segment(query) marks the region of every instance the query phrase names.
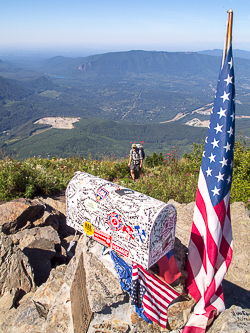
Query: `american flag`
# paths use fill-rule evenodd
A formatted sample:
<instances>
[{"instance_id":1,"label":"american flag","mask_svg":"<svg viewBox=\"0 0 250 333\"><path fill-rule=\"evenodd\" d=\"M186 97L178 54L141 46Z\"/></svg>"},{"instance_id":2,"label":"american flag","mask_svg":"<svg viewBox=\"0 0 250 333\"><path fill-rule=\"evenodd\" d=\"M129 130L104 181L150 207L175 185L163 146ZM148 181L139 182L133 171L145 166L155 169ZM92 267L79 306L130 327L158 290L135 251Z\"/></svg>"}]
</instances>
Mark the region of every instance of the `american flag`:
<instances>
[{"instance_id":1,"label":"american flag","mask_svg":"<svg viewBox=\"0 0 250 333\"><path fill-rule=\"evenodd\" d=\"M226 273L232 258L232 233L230 217L230 190L232 181L235 121L234 102L235 89L234 84L234 76L232 52L232 44L228 52L223 66L220 72L215 99L204 149L202 162L199 176L190 242L187 265L186 269L188 273L187 288L196 301L194 312L183 331L184 333L191 332L205 332L206 326L210 324L215 316L220 312L224 311L225 307L222 286L222 281Z\"/></svg>"},{"instance_id":2,"label":"american flag","mask_svg":"<svg viewBox=\"0 0 250 333\"><path fill-rule=\"evenodd\" d=\"M133 264L132 279L131 305L142 305L145 314L147 318L157 323L160 327L166 328L167 318L167 309L170 303L176 298L181 295L176 292L176 291L169 287L163 282L148 272L141 266L137 264Z\"/></svg>"}]
</instances>

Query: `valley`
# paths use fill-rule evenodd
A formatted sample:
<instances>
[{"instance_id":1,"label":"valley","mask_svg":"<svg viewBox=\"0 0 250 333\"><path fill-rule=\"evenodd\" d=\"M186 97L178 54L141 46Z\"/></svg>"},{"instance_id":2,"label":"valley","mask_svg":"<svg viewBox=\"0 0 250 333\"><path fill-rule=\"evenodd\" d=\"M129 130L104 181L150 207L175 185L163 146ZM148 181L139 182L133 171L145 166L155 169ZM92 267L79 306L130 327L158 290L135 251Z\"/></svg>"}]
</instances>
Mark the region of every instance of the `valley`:
<instances>
[{"instance_id":1,"label":"valley","mask_svg":"<svg viewBox=\"0 0 250 333\"><path fill-rule=\"evenodd\" d=\"M106 150L110 156L126 156L128 148L122 148L123 145L127 146L128 142L138 140L150 141L152 137L144 128L150 128L150 133L155 133L154 144L147 150L151 152L155 151L164 153L173 146L180 146L180 155L191 150L192 142L201 142L205 135L198 131L206 132L215 91L221 57L198 53L130 51L104 54L78 58L57 57L30 65L28 69L17 67L8 63L0 62L0 147L6 154L15 153L21 158L31 156L36 150L38 155L55 154L62 157L70 154L82 154L87 157L90 153L99 156ZM236 136L250 137L250 91L250 59L235 58L236 90ZM113 142L108 131L100 136L100 128L106 128L116 132L117 128L125 127L127 134L123 138L120 132ZM85 125L88 118L93 125L94 118L97 125L90 130ZM67 128L72 128L65 136L62 132L67 121ZM78 119L77 123L71 123L70 118ZM42 145L34 142L35 137L41 141ZM39 152L35 149L36 145L43 149ZM187 137L180 137L180 132L185 133ZM43 120L49 118L50 122ZM63 123L58 119L64 119ZM92 142L90 148L88 142Z\"/></svg>"}]
</instances>

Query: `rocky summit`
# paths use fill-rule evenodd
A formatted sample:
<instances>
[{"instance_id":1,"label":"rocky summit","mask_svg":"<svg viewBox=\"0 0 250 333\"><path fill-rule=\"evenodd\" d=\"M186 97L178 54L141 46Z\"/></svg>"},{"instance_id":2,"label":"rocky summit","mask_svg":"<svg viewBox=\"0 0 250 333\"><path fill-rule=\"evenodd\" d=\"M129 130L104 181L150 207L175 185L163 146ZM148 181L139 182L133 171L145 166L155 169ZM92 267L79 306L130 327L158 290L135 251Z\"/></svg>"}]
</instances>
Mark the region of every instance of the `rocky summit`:
<instances>
[{"instance_id":1,"label":"rocky summit","mask_svg":"<svg viewBox=\"0 0 250 333\"><path fill-rule=\"evenodd\" d=\"M103 246L83 234L79 234L66 225L66 210L64 192L55 197L37 198L32 200L20 198L0 205L1 250L0 257L0 332L7 333L74 333L82 333L171 332L181 332L192 312L195 301L183 292L187 274L185 270L188 243L191 231L194 203L182 204L172 201L177 210L177 220L174 253L177 265L183 275L172 286L184 295L175 300L168 308L168 320L166 330L155 324L149 324L138 316L128 294L122 289L109 253L103 252ZM250 332L250 215L244 203L239 202L231 205L231 216L234 244L233 260L223 282L226 311L219 315L208 330L209 333L225 332Z\"/></svg>"}]
</instances>

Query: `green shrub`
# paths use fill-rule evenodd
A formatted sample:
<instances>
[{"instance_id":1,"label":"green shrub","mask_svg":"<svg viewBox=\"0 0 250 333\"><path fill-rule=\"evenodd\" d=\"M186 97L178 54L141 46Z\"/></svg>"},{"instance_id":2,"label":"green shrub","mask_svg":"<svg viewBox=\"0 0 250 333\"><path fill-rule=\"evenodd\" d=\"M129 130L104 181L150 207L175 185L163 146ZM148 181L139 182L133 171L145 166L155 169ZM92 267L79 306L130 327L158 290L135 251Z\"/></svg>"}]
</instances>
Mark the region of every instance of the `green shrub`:
<instances>
[{"instance_id":1,"label":"green shrub","mask_svg":"<svg viewBox=\"0 0 250 333\"><path fill-rule=\"evenodd\" d=\"M161 165L163 162L164 158L162 153L158 154L155 151L151 156L149 155L146 156L145 161L145 165L152 168L156 166Z\"/></svg>"},{"instance_id":2,"label":"green shrub","mask_svg":"<svg viewBox=\"0 0 250 333\"><path fill-rule=\"evenodd\" d=\"M93 160L90 155L88 159L81 157L74 157L59 159L53 157L52 159L32 158L24 160L15 160L14 158L4 157L0 162L0 201L7 201L22 197L32 198L37 195L50 194L59 190L65 190L68 183L76 171L80 171L87 172L94 175L140 192L165 202L172 198L181 203L187 203L195 200L198 179L204 143L199 145L194 143L192 152L189 154L185 154L181 160L178 159L178 148L173 147L170 153L168 153L165 160L162 153L158 154L154 152L151 156L146 157L141 176L137 182L132 182L127 159L114 160L106 158L102 160ZM235 143L233 180L231 192L231 202L236 201L244 201L250 209L250 149L249 142L241 139Z\"/></svg>"}]
</instances>

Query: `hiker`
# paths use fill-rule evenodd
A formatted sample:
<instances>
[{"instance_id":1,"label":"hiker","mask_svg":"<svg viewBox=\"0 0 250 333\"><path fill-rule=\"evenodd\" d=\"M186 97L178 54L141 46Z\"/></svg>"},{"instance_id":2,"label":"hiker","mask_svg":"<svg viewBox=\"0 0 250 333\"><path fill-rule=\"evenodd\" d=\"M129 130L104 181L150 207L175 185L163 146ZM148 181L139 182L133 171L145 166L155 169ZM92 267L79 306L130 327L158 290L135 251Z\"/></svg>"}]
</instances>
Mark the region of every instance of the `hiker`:
<instances>
[{"instance_id":1,"label":"hiker","mask_svg":"<svg viewBox=\"0 0 250 333\"><path fill-rule=\"evenodd\" d=\"M143 160L143 158L142 151L135 145L137 144L132 144L132 149L130 150L130 154L128 166L130 167L130 172L133 180L135 180L135 174L134 170L136 169L138 172L140 177Z\"/></svg>"}]
</instances>

